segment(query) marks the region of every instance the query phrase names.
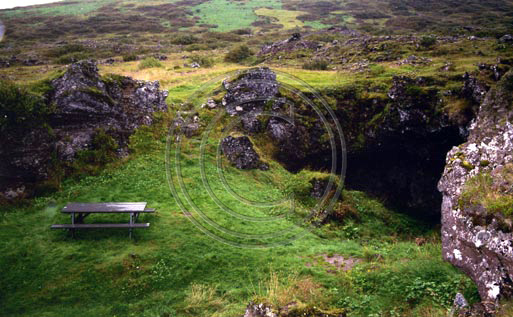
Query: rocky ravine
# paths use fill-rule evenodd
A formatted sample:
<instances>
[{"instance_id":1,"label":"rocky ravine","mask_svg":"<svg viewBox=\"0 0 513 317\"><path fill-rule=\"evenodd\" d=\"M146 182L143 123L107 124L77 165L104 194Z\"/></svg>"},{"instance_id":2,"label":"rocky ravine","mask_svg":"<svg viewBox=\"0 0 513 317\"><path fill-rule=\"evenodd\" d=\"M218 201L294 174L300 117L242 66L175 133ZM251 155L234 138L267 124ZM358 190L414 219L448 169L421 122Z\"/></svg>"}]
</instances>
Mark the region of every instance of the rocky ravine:
<instances>
[{"instance_id":1,"label":"rocky ravine","mask_svg":"<svg viewBox=\"0 0 513 317\"><path fill-rule=\"evenodd\" d=\"M473 114L456 122L444 113L439 89L429 88L437 84L433 78L421 78L395 77L388 92L377 97L367 98L359 97L357 93L340 87L323 92L335 102L335 114L342 127L347 144L347 164L346 183L349 188L365 191L385 198L389 203L428 219L439 219L441 196L435 187L444 168L444 159L447 152L452 146L465 142L466 126ZM262 67L244 73L231 82L223 83L227 92L222 102L229 115L240 116L242 132L255 135L266 134L275 147L274 158L293 173L305 168L316 169L331 169L331 147L325 126L311 106L304 105L281 89L274 72L268 68ZM290 109L288 104L295 104L293 124L277 116L262 116L262 112L275 113L287 118ZM478 83L473 77L468 77L472 82L468 84L465 93L478 95L482 91L477 89Z\"/></svg>"},{"instance_id":2,"label":"rocky ravine","mask_svg":"<svg viewBox=\"0 0 513 317\"><path fill-rule=\"evenodd\" d=\"M167 106L165 102L168 92L159 90L159 82L136 81L128 77L114 76L107 78L100 77L96 63L92 61L83 61L69 66L65 74L51 82L51 90L46 97L46 102L55 108L49 116L46 127L36 127L21 131L9 131L1 137L0 146L0 198L13 199L20 196L30 195L34 184L48 179L51 175L55 162L61 163L72 162L80 151L90 149L95 135L101 130L109 134L119 145L118 155L124 155L129 137L138 126L152 124L152 112L166 110Z\"/></svg>"},{"instance_id":3,"label":"rocky ravine","mask_svg":"<svg viewBox=\"0 0 513 317\"><path fill-rule=\"evenodd\" d=\"M442 238L444 258L470 276L476 282L485 310L492 314L500 298L512 296L513 292L513 240L511 216L503 215L513 206L505 204L513 194L513 110L513 72L509 72L496 86L487 93L479 109L477 117L470 126L467 143L452 148L447 155L445 169L438 186L443 195L442 212Z\"/></svg>"}]
</instances>

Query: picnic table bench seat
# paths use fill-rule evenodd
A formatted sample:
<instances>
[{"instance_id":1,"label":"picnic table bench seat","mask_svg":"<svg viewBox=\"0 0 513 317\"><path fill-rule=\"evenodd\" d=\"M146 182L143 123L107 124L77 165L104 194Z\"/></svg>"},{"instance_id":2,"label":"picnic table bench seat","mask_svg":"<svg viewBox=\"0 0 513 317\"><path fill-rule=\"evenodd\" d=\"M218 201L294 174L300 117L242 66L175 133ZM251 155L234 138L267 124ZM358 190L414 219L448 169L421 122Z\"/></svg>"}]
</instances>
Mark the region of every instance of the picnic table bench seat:
<instances>
[{"instance_id":1,"label":"picnic table bench seat","mask_svg":"<svg viewBox=\"0 0 513 317\"><path fill-rule=\"evenodd\" d=\"M51 226L51 229L92 229L113 228L148 228L150 225L150 223L136 223L132 224L126 223L95 223L91 224L55 224Z\"/></svg>"}]
</instances>

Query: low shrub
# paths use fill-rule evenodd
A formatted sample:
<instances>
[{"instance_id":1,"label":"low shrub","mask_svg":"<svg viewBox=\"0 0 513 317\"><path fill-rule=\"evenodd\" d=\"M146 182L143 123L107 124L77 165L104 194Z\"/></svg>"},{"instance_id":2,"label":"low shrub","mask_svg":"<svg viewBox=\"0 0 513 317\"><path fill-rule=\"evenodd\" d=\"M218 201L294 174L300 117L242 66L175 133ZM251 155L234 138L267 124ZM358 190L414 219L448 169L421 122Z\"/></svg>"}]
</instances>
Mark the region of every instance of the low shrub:
<instances>
[{"instance_id":1,"label":"low shrub","mask_svg":"<svg viewBox=\"0 0 513 317\"><path fill-rule=\"evenodd\" d=\"M72 173L79 176L88 175L95 175L102 170L103 167L107 164L116 161L117 157L117 151L119 146L115 139L104 130L102 129L98 129L92 141L90 149L80 151L76 154L76 158L71 164Z\"/></svg>"},{"instance_id":2,"label":"low shrub","mask_svg":"<svg viewBox=\"0 0 513 317\"><path fill-rule=\"evenodd\" d=\"M202 44L196 43L197 44L192 44L185 47L184 50L189 52L193 51L208 50L212 48L210 46L206 44Z\"/></svg>"},{"instance_id":3,"label":"low shrub","mask_svg":"<svg viewBox=\"0 0 513 317\"><path fill-rule=\"evenodd\" d=\"M512 92L513 92L513 73L510 72L505 75L501 82L504 88L509 91Z\"/></svg>"},{"instance_id":4,"label":"low shrub","mask_svg":"<svg viewBox=\"0 0 513 317\"><path fill-rule=\"evenodd\" d=\"M156 68L163 67L163 65L160 61L153 57L147 57L140 62L138 67L140 70L150 68Z\"/></svg>"},{"instance_id":5,"label":"low shrub","mask_svg":"<svg viewBox=\"0 0 513 317\"><path fill-rule=\"evenodd\" d=\"M132 53L132 54L123 55L123 61L126 62L135 61L139 58L138 57L136 54Z\"/></svg>"},{"instance_id":6,"label":"low shrub","mask_svg":"<svg viewBox=\"0 0 513 317\"><path fill-rule=\"evenodd\" d=\"M420 41L420 45L425 48L432 48L437 42L436 38L432 36L423 36Z\"/></svg>"},{"instance_id":7,"label":"low shrub","mask_svg":"<svg viewBox=\"0 0 513 317\"><path fill-rule=\"evenodd\" d=\"M512 217L513 213L513 197L508 193L508 189L513 185L513 164L507 164L501 171L494 174L493 176L487 172L482 172L471 178L466 183L459 202L464 206L480 205L487 209L491 213L495 213L500 212L506 216ZM482 161L481 166L486 166L490 163L486 161Z\"/></svg>"},{"instance_id":8,"label":"low shrub","mask_svg":"<svg viewBox=\"0 0 513 317\"><path fill-rule=\"evenodd\" d=\"M203 42L217 42L221 41L230 42L240 42L241 39L239 35L242 34L235 31L231 31L233 32L207 32L202 35Z\"/></svg>"},{"instance_id":9,"label":"low shrub","mask_svg":"<svg viewBox=\"0 0 513 317\"><path fill-rule=\"evenodd\" d=\"M80 44L66 44L68 45L61 46L53 49L48 52L47 55L49 57L58 57L72 53L84 52L83 53L90 51L87 48Z\"/></svg>"},{"instance_id":10,"label":"low shrub","mask_svg":"<svg viewBox=\"0 0 513 317\"><path fill-rule=\"evenodd\" d=\"M240 45L230 50L225 56L224 60L227 62L239 63L254 55L254 54L247 45Z\"/></svg>"},{"instance_id":11,"label":"low shrub","mask_svg":"<svg viewBox=\"0 0 513 317\"><path fill-rule=\"evenodd\" d=\"M252 34L252 32L251 28L246 28L242 29L238 29L231 32L239 35L247 35Z\"/></svg>"},{"instance_id":12,"label":"low shrub","mask_svg":"<svg viewBox=\"0 0 513 317\"><path fill-rule=\"evenodd\" d=\"M74 52L72 53L66 54L56 59L55 62L58 64L64 64L62 65L71 64L77 62L81 60L89 59L91 56L91 54L86 52Z\"/></svg>"},{"instance_id":13,"label":"low shrub","mask_svg":"<svg viewBox=\"0 0 513 317\"><path fill-rule=\"evenodd\" d=\"M329 65L328 61L323 59L313 59L315 60L308 61L303 64L303 69L312 70L327 70Z\"/></svg>"},{"instance_id":14,"label":"low shrub","mask_svg":"<svg viewBox=\"0 0 513 317\"><path fill-rule=\"evenodd\" d=\"M213 66L214 64L214 63L213 59L206 56L198 55L193 55L189 58L192 64L193 63L198 63L201 67L205 67L208 68Z\"/></svg>"},{"instance_id":15,"label":"low shrub","mask_svg":"<svg viewBox=\"0 0 513 317\"><path fill-rule=\"evenodd\" d=\"M199 39L193 35L189 34L184 34L186 35L180 35L171 40L171 41L173 44L184 45L188 45L196 43L200 42L199 41Z\"/></svg>"},{"instance_id":16,"label":"low shrub","mask_svg":"<svg viewBox=\"0 0 513 317\"><path fill-rule=\"evenodd\" d=\"M45 124L47 116L53 112L53 108L45 104L43 97L37 95L30 92L24 88L20 87L13 83L8 81L0 80L0 131L3 132L12 128L29 127Z\"/></svg>"}]
</instances>

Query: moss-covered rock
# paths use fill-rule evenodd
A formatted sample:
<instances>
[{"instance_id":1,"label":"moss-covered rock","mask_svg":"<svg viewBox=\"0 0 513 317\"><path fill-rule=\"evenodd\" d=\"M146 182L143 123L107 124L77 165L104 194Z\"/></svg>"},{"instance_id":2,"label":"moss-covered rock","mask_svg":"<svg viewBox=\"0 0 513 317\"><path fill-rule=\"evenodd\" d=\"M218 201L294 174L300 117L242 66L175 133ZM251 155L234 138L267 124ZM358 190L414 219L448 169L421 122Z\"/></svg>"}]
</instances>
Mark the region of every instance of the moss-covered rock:
<instances>
[{"instance_id":1,"label":"moss-covered rock","mask_svg":"<svg viewBox=\"0 0 513 317\"><path fill-rule=\"evenodd\" d=\"M87 170L87 165L100 166L111 161L113 157L126 154L129 137L140 125L148 125L153 122L152 114L157 111L163 111L167 109L165 101L168 93L160 90L158 82L148 82L136 81L128 77L114 76L100 77L96 63L92 61L83 61L69 66L67 71L63 75L36 87L37 94L27 92L11 85L0 88L0 93L5 104L0 107L0 127L2 134L0 145L0 159L3 163L1 168L0 192L6 193L19 192L18 188L23 188L23 192L29 193L34 184L45 182L54 175L62 175L56 169Z\"/></svg>"}]
</instances>

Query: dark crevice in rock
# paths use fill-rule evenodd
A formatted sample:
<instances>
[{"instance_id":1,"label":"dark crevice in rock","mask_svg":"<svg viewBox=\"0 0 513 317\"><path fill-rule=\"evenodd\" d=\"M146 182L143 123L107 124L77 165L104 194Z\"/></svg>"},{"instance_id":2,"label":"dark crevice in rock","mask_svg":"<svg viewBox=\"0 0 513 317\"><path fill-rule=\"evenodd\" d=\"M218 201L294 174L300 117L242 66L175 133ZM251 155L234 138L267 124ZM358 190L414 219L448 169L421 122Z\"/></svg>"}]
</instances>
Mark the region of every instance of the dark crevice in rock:
<instances>
[{"instance_id":1,"label":"dark crevice in rock","mask_svg":"<svg viewBox=\"0 0 513 317\"><path fill-rule=\"evenodd\" d=\"M440 91L436 87L443 85L435 79L427 77L394 77L390 90L369 96L351 87L341 87L325 90L323 94L336 101L335 115L342 128L347 143L347 167L345 184L346 188L361 190L381 198L390 206L420 218L439 222L441 195L435 187L443 171L446 152L453 146L464 142L467 135L467 126L474 115L472 111L453 120L444 111ZM327 131L315 110L308 106L302 106L300 101L280 90L274 74L267 68L257 68L224 85L227 91L223 104L230 115L240 116L242 123L240 127L242 132L256 134L264 133L274 145L273 157L292 173L305 168L317 170L332 170L332 149ZM470 76L460 79L467 82L460 98L478 98L486 88ZM267 117L259 115L263 110L276 112L287 118L289 109L284 99L295 105L293 123L276 116ZM311 100L316 97L307 95Z\"/></svg>"}]
</instances>

